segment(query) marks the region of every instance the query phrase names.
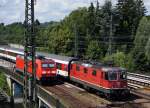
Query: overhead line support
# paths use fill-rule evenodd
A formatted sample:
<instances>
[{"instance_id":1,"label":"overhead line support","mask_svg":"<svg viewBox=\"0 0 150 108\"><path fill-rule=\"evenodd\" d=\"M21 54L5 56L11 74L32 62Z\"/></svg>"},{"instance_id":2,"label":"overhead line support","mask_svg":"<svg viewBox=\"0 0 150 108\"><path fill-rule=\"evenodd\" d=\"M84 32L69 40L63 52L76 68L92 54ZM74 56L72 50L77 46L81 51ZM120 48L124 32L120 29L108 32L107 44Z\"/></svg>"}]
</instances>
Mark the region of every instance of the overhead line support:
<instances>
[{"instance_id":1,"label":"overhead line support","mask_svg":"<svg viewBox=\"0 0 150 108\"><path fill-rule=\"evenodd\" d=\"M24 53L24 82L23 90L24 98L24 108L31 108L32 106L28 104L28 100L31 104L33 101L33 105L36 106L36 72L35 57L36 53L35 55L35 35L34 18L34 0L25 0L25 43L24 48L25 46ZM27 75L29 67L29 62L31 62L32 66L32 75L29 76Z\"/></svg>"}]
</instances>

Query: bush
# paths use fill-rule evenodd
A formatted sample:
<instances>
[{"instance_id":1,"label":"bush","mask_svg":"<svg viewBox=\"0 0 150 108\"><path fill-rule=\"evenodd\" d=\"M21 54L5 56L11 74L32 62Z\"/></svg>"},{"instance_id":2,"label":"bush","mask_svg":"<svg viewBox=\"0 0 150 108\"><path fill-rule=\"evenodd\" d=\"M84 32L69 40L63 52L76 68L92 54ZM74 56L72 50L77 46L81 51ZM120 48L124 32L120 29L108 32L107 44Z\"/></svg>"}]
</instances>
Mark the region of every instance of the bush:
<instances>
[{"instance_id":1,"label":"bush","mask_svg":"<svg viewBox=\"0 0 150 108\"><path fill-rule=\"evenodd\" d=\"M114 61L113 62L115 66L119 66L125 68L126 68L131 71L134 69L134 64L132 58L132 56L130 54L126 55L126 54L122 52L118 52L110 56L107 55L106 57L105 55L104 62L110 61Z\"/></svg>"}]
</instances>

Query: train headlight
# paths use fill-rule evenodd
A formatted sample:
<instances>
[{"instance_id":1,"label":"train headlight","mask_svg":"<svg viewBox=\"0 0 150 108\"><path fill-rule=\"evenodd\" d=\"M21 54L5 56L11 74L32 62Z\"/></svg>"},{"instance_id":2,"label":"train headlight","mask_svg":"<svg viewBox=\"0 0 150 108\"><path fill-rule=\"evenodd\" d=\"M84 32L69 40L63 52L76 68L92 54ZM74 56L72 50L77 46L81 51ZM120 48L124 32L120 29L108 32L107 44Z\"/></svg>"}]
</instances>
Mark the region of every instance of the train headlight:
<instances>
[{"instance_id":1,"label":"train headlight","mask_svg":"<svg viewBox=\"0 0 150 108\"><path fill-rule=\"evenodd\" d=\"M46 71L42 71L42 74L46 74Z\"/></svg>"},{"instance_id":2,"label":"train headlight","mask_svg":"<svg viewBox=\"0 0 150 108\"><path fill-rule=\"evenodd\" d=\"M53 74L57 73L55 72L57 71L52 71Z\"/></svg>"}]
</instances>

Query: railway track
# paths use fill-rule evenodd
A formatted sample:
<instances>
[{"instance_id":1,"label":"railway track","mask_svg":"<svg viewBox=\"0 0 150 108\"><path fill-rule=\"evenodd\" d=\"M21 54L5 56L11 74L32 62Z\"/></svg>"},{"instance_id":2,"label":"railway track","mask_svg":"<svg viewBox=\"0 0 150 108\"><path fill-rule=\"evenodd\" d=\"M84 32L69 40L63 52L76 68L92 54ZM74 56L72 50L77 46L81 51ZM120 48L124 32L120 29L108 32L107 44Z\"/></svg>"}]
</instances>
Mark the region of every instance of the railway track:
<instances>
[{"instance_id":1,"label":"railway track","mask_svg":"<svg viewBox=\"0 0 150 108\"><path fill-rule=\"evenodd\" d=\"M139 74L132 73L128 73L128 85L130 89L131 93L144 98L150 100L150 76L143 75Z\"/></svg>"},{"instance_id":2,"label":"railway track","mask_svg":"<svg viewBox=\"0 0 150 108\"><path fill-rule=\"evenodd\" d=\"M127 78L129 83L137 84L145 87L150 87L150 76L140 74L130 73L128 71L128 75Z\"/></svg>"},{"instance_id":3,"label":"railway track","mask_svg":"<svg viewBox=\"0 0 150 108\"><path fill-rule=\"evenodd\" d=\"M80 88L76 87L75 86L68 83L65 83L60 85L47 86L43 86L43 88L51 92L57 96L59 98L61 98L63 103L70 103L68 104L69 108L92 108L101 107L103 105L105 106L112 103L99 97L89 93L86 91Z\"/></svg>"}]
</instances>

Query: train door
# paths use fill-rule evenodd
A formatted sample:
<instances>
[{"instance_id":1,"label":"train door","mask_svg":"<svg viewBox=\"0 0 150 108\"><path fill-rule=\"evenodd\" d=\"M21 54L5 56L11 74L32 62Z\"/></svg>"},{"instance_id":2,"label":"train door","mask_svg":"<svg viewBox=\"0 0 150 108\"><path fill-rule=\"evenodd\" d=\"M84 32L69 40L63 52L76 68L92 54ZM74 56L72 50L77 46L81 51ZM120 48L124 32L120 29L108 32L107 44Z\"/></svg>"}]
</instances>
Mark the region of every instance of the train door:
<instances>
[{"instance_id":1,"label":"train door","mask_svg":"<svg viewBox=\"0 0 150 108\"><path fill-rule=\"evenodd\" d=\"M70 67L69 72L69 76L75 76L76 72L76 64L71 64Z\"/></svg>"},{"instance_id":2,"label":"train door","mask_svg":"<svg viewBox=\"0 0 150 108\"><path fill-rule=\"evenodd\" d=\"M99 72L101 73L100 76L100 85L103 85L104 76L104 72Z\"/></svg>"},{"instance_id":3,"label":"train door","mask_svg":"<svg viewBox=\"0 0 150 108\"><path fill-rule=\"evenodd\" d=\"M80 77L80 73L81 71L80 72L80 68L81 70L80 65L76 64L76 68L74 72L74 74L76 77Z\"/></svg>"},{"instance_id":4,"label":"train door","mask_svg":"<svg viewBox=\"0 0 150 108\"><path fill-rule=\"evenodd\" d=\"M105 84L105 87L107 83L109 78L108 77L108 72L101 72L103 73L102 78L102 83L100 83L104 86Z\"/></svg>"}]
</instances>

